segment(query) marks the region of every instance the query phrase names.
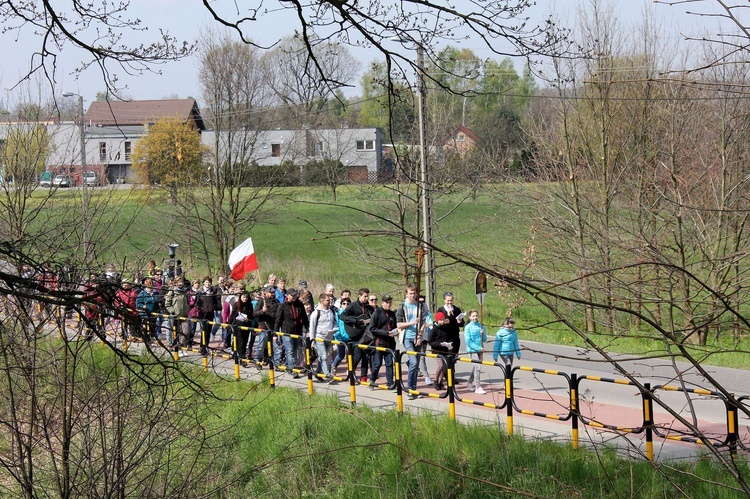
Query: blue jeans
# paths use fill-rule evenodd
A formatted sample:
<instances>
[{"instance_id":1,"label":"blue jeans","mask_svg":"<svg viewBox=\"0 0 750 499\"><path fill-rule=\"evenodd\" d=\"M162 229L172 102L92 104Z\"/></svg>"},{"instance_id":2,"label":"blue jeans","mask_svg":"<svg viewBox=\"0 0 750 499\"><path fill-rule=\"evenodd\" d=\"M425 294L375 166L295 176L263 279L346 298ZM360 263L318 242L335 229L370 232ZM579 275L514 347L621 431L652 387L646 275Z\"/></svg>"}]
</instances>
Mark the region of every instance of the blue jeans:
<instances>
[{"instance_id":1,"label":"blue jeans","mask_svg":"<svg viewBox=\"0 0 750 499\"><path fill-rule=\"evenodd\" d=\"M393 378L393 354L390 350L385 352L377 351L372 352L372 367L370 379L369 381L373 384L375 383L379 375L380 368L384 359L386 368L386 380L388 387L393 386L394 383Z\"/></svg>"},{"instance_id":2,"label":"blue jeans","mask_svg":"<svg viewBox=\"0 0 750 499\"><path fill-rule=\"evenodd\" d=\"M342 343L337 345L337 353L333 360L332 369L335 371L339 364L347 359L347 353L345 344Z\"/></svg>"},{"instance_id":3,"label":"blue jeans","mask_svg":"<svg viewBox=\"0 0 750 499\"><path fill-rule=\"evenodd\" d=\"M262 362L265 357L267 348L267 331L263 331L257 334L257 344L255 353L254 358L256 362Z\"/></svg>"},{"instance_id":4,"label":"blue jeans","mask_svg":"<svg viewBox=\"0 0 750 499\"><path fill-rule=\"evenodd\" d=\"M292 338L285 334L282 338L282 342L285 351L287 372L292 373L295 366L295 356L298 345L299 340Z\"/></svg>"},{"instance_id":5,"label":"blue jeans","mask_svg":"<svg viewBox=\"0 0 750 499\"><path fill-rule=\"evenodd\" d=\"M410 390L416 390L417 388L418 375L419 371L418 364L418 357L415 355L408 355L408 366L407 389ZM406 351L418 351L418 347L415 346L414 339L404 338L404 345Z\"/></svg>"},{"instance_id":6,"label":"blue jeans","mask_svg":"<svg viewBox=\"0 0 750 499\"><path fill-rule=\"evenodd\" d=\"M325 376L330 376L330 370L328 366L328 358L327 353L331 346L330 342L320 342L316 341L315 344L318 354L318 364L322 371Z\"/></svg>"}]
</instances>

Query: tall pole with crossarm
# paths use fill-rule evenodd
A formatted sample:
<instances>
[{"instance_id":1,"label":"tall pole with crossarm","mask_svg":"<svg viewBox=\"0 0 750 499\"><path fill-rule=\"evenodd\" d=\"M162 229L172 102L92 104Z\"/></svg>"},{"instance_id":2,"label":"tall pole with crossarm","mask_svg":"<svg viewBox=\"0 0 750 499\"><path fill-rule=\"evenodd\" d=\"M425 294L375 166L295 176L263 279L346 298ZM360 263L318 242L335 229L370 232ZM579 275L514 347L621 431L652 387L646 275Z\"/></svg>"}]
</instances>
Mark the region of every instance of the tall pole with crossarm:
<instances>
[{"instance_id":1,"label":"tall pole with crossarm","mask_svg":"<svg viewBox=\"0 0 750 499\"><path fill-rule=\"evenodd\" d=\"M424 287L426 302L431 310L435 310L436 289L435 276L435 261L433 249L434 240L433 235L433 215L431 190L427 160L426 133L426 71L424 57L424 45L410 35L406 34L391 39L394 41L415 43L417 50L417 68L418 89L417 93L418 103L419 138L420 160L420 181L418 187L421 206L421 221L422 229L420 233L420 256L423 260L425 277L426 282Z\"/></svg>"},{"instance_id":2,"label":"tall pole with crossarm","mask_svg":"<svg viewBox=\"0 0 750 499\"><path fill-rule=\"evenodd\" d=\"M420 161L420 171L422 222L422 245L425 251L424 259L426 282L426 302L431 310L435 310L436 291L435 276L435 259L432 247L434 243L432 220L432 200L427 161L426 138L426 88L424 58L424 48L421 43L417 43L418 90Z\"/></svg>"},{"instance_id":3,"label":"tall pole with crossarm","mask_svg":"<svg viewBox=\"0 0 750 499\"><path fill-rule=\"evenodd\" d=\"M88 268L90 256L90 238L89 231L87 187L84 175L86 170L86 151L85 130L84 111L83 96L72 92L64 92L62 97L78 97L78 120L80 139L81 184L82 218L82 231L84 255L84 265Z\"/></svg>"}]
</instances>

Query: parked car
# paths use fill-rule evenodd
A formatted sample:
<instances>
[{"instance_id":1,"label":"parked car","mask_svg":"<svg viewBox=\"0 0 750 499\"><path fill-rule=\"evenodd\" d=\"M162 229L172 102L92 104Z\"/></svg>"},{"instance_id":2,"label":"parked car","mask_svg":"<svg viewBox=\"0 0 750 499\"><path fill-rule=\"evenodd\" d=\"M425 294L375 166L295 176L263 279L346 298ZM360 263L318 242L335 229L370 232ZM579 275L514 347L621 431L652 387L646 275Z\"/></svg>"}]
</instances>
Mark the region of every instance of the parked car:
<instances>
[{"instance_id":1,"label":"parked car","mask_svg":"<svg viewBox=\"0 0 750 499\"><path fill-rule=\"evenodd\" d=\"M52 182L53 186L60 187L71 187L75 186L75 181L70 175L59 174L54 177Z\"/></svg>"},{"instance_id":2,"label":"parked car","mask_svg":"<svg viewBox=\"0 0 750 499\"><path fill-rule=\"evenodd\" d=\"M83 173L82 179L82 183L83 183L87 186L93 186L98 185L98 179L96 173L93 171L87 171Z\"/></svg>"},{"instance_id":3,"label":"parked car","mask_svg":"<svg viewBox=\"0 0 750 499\"><path fill-rule=\"evenodd\" d=\"M53 178L52 172L48 171L46 171L41 174L39 181L39 185L42 187L51 187Z\"/></svg>"}]
</instances>

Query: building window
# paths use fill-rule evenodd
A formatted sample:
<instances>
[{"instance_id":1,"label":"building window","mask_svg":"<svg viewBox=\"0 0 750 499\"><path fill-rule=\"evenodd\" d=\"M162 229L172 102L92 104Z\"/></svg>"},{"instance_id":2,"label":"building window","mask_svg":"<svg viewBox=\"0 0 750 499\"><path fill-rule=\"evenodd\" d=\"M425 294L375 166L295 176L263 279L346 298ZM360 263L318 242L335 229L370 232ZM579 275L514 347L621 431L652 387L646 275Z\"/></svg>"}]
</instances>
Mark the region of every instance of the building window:
<instances>
[{"instance_id":1,"label":"building window","mask_svg":"<svg viewBox=\"0 0 750 499\"><path fill-rule=\"evenodd\" d=\"M459 142L464 142L466 137L465 136L464 134L459 134Z\"/></svg>"},{"instance_id":2,"label":"building window","mask_svg":"<svg viewBox=\"0 0 750 499\"><path fill-rule=\"evenodd\" d=\"M268 147L268 143L267 142L263 142L262 144L262 148L265 149L269 148Z\"/></svg>"},{"instance_id":3,"label":"building window","mask_svg":"<svg viewBox=\"0 0 750 499\"><path fill-rule=\"evenodd\" d=\"M107 160L107 146L106 142L100 142L99 145L99 160L103 162Z\"/></svg>"},{"instance_id":4,"label":"building window","mask_svg":"<svg viewBox=\"0 0 750 499\"><path fill-rule=\"evenodd\" d=\"M130 141L126 141L125 143L124 141L124 157L125 161L130 161L131 159L132 146Z\"/></svg>"},{"instance_id":5,"label":"building window","mask_svg":"<svg viewBox=\"0 0 750 499\"><path fill-rule=\"evenodd\" d=\"M271 147L271 156L274 157L280 157L281 155L281 144L272 144Z\"/></svg>"},{"instance_id":6,"label":"building window","mask_svg":"<svg viewBox=\"0 0 750 499\"><path fill-rule=\"evenodd\" d=\"M362 151L375 150L375 141L373 140L358 140L356 143L356 147L357 151Z\"/></svg>"}]
</instances>

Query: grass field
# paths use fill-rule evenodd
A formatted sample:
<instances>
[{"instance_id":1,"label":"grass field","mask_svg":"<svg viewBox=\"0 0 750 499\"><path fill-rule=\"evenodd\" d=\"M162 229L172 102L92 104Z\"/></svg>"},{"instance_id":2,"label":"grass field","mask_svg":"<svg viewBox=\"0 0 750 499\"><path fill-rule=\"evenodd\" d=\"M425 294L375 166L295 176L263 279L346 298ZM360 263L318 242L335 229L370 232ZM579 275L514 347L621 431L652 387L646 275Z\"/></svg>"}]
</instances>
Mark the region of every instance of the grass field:
<instances>
[{"instance_id":1,"label":"grass field","mask_svg":"<svg viewBox=\"0 0 750 499\"><path fill-rule=\"evenodd\" d=\"M367 286L375 292L403 296L402 264L397 257L398 237L383 235L396 229L391 221L396 219L392 191L386 186L343 186L338 189L338 202L332 203L330 191L323 188L279 188L265 217L239 239L252 235L262 278L271 272L287 277L288 287L294 287L299 279L306 279L315 294L329 281L339 290ZM530 196L523 185L509 184L481 192L476 199L464 199L459 193L435 199L435 242L438 247L490 266L523 269L526 248L536 245L532 238L533 212L523 201ZM104 216L96 228L108 241L118 234L127 234L103 252L100 262L142 262L148 258L165 258L167 243L180 243L178 257L186 262L190 277L202 277L207 265L184 237L184 225L190 222L168 204L163 193L149 189L113 190L95 191L92 201ZM571 330L550 325L551 315L529 297L494 287L498 283L492 282L483 306L484 322L492 335L509 310L515 316L521 339L577 346L584 344ZM473 286L474 269L437 258L437 294L452 290L459 306L466 310L479 307ZM698 356L719 349L724 353L707 357L706 363L733 367L750 368L742 343L736 348L727 334L717 340L710 338L708 348L694 350ZM663 348L658 341L621 334L614 337L601 337L611 351L641 353ZM67 206L66 215L73 216L80 207L80 193L74 189L55 193L56 207ZM406 225L412 227L418 213L413 210L406 215ZM380 232L367 237L355 236L361 229Z\"/></svg>"}]
</instances>

